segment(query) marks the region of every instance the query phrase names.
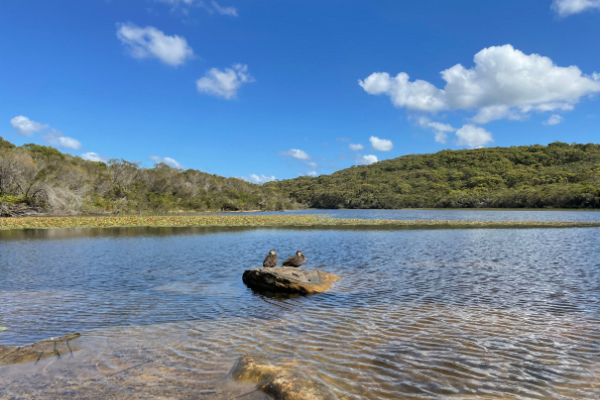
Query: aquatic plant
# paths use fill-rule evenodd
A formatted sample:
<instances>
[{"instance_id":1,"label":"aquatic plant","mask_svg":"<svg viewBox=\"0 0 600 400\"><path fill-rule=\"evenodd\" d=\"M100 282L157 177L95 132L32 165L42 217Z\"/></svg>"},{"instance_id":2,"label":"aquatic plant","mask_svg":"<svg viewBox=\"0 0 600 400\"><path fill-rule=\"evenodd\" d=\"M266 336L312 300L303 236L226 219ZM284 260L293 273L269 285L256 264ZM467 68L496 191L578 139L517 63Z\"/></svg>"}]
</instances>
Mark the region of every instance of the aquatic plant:
<instances>
[{"instance_id":1,"label":"aquatic plant","mask_svg":"<svg viewBox=\"0 0 600 400\"><path fill-rule=\"evenodd\" d=\"M345 226L366 227L370 226L403 227L497 228L528 227L600 227L600 222L590 221L481 221L455 220L387 220L345 219L331 218L325 215L207 215L205 216L127 216L105 217L36 217L14 218L0 218L0 230L21 229L53 229L76 228L105 228L128 227L189 227L193 226L214 227L254 227L301 226L326 227Z\"/></svg>"}]
</instances>

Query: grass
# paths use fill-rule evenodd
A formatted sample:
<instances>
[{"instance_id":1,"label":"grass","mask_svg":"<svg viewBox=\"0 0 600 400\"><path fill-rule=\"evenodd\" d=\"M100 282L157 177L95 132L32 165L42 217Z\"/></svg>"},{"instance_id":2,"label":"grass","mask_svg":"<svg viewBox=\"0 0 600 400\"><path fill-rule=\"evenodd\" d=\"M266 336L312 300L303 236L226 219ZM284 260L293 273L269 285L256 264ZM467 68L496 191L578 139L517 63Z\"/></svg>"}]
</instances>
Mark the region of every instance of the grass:
<instances>
[{"instance_id":1,"label":"grass","mask_svg":"<svg viewBox=\"0 0 600 400\"><path fill-rule=\"evenodd\" d=\"M338 219L330 218L325 215L239 215L216 216L127 216L105 217L36 217L14 218L0 218L0 230L25 229L98 228L133 227L187 227L192 226L215 227L266 227L289 226L369 226L428 227L485 228L538 227L600 227L600 222L535 221L477 221L455 220L378 220L356 219Z\"/></svg>"}]
</instances>

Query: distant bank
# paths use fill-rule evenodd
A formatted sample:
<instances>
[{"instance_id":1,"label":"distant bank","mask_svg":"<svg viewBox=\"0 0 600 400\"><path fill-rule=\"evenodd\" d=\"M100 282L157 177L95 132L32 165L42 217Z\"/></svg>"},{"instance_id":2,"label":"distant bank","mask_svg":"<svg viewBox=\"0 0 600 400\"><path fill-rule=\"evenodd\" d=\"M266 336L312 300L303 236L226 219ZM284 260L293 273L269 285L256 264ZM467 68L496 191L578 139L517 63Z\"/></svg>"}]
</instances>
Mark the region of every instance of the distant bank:
<instances>
[{"instance_id":1,"label":"distant bank","mask_svg":"<svg viewBox=\"0 0 600 400\"><path fill-rule=\"evenodd\" d=\"M95 162L65 154L52 147L29 144L18 147L0 137L0 217L21 217L53 214L70 215L93 214L157 214L244 211L278 211L310 208L325 209L488 208L522 209L527 208L600 209L600 144L569 144L557 142L544 146L539 145L501 148L484 148L472 150L445 150L434 154L410 155L362 166L356 166L318 177L303 177L257 185L235 178L227 178L191 169L183 170L160 163L152 168L145 168L137 163L116 159L105 162Z\"/></svg>"},{"instance_id":2,"label":"distant bank","mask_svg":"<svg viewBox=\"0 0 600 400\"><path fill-rule=\"evenodd\" d=\"M52 147L29 144L18 147L0 137L0 217L13 216L18 217L45 214L62 214L151 213L223 211L249 211L253 210L272 211L295 209L303 207L276 190L236 178L227 178L191 169L185 170L173 168L161 162L152 168L145 168L139 164L121 159L114 159L106 162L90 161L63 153Z\"/></svg>"},{"instance_id":3,"label":"distant bank","mask_svg":"<svg viewBox=\"0 0 600 400\"><path fill-rule=\"evenodd\" d=\"M600 144L570 144L556 142L545 146L539 145L512 147L483 148L471 150L445 150L433 154L409 155L362 166L354 166L331 174L312 178L305 176L283 181L270 182L264 185L281 192L295 201L311 208L332 209L340 208L355 209L455 208L560 208L581 209L600 208Z\"/></svg>"}]
</instances>

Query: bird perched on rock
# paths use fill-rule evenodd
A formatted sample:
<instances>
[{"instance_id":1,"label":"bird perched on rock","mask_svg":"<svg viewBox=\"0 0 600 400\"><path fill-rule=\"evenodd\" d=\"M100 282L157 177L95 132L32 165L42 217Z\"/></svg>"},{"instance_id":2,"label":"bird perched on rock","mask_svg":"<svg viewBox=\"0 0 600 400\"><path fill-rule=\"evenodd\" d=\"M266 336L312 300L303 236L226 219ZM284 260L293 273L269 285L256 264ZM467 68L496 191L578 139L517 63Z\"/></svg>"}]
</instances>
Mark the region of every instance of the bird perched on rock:
<instances>
[{"instance_id":1,"label":"bird perched on rock","mask_svg":"<svg viewBox=\"0 0 600 400\"><path fill-rule=\"evenodd\" d=\"M300 251L297 251L295 256L293 256L285 260L282 265L284 266L297 267L301 266L302 265L306 262L306 258L304 254Z\"/></svg>"},{"instance_id":2,"label":"bird perched on rock","mask_svg":"<svg viewBox=\"0 0 600 400\"><path fill-rule=\"evenodd\" d=\"M276 250L271 250L264 260L263 265L263 267L268 268L272 268L276 266L278 262L278 257L275 251Z\"/></svg>"}]
</instances>

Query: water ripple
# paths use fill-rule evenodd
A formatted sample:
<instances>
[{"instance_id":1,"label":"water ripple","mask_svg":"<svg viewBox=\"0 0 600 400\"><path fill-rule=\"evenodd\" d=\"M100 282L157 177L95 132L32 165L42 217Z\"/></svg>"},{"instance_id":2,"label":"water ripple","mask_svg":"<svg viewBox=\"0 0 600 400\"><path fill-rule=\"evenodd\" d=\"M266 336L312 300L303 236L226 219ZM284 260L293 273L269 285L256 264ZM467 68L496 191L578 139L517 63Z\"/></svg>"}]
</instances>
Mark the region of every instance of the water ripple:
<instances>
[{"instance_id":1,"label":"water ripple","mask_svg":"<svg viewBox=\"0 0 600 400\"><path fill-rule=\"evenodd\" d=\"M0 240L0 325L10 328L0 334L0 345L20 345L75 331L85 332L79 343L81 350L68 357L0 368L0 386L9 398L96 398L100 390L108 398L179 398L230 399L253 389L227 380L227 373L238 356L249 353L266 362L293 366L332 387L343 399L598 399L600 395L600 265L598 260L598 229L525 230L339 231L250 230L203 234L80 237L55 240ZM276 248L283 257L301 248L309 257L307 268L320 268L344 276L330 292L307 298L253 293L240 280L243 269L258 265L269 249ZM264 399L258 392L244 398Z\"/></svg>"}]
</instances>

